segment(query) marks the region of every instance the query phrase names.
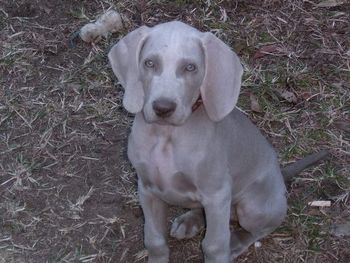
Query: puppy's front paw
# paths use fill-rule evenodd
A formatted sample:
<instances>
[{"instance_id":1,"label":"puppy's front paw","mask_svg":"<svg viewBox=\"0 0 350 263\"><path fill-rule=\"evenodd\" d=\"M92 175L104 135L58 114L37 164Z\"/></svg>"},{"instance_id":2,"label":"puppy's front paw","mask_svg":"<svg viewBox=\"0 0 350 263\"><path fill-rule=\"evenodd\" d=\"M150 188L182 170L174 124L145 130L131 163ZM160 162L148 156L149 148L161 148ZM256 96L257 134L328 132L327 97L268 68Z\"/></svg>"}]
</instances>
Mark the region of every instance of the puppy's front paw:
<instances>
[{"instance_id":1,"label":"puppy's front paw","mask_svg":"<svg viewBox=\"0 0 350 263\"><path fill-rule=\"evenodd\" d=\"M175 219L172 225L170 235L178 239L192 238L194 236L204 227L204 220L203 215L201 211L191 210L180 216Z\"/></svg>"}]
</instances>

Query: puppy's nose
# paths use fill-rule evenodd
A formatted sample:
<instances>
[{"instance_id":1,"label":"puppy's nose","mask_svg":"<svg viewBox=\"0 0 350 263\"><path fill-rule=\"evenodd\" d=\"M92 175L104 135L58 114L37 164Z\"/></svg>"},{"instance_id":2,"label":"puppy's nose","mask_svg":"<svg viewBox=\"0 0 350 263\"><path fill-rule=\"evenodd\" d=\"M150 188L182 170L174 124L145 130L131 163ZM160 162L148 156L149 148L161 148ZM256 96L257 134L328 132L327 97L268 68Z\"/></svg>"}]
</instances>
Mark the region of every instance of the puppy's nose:
<instances>
[{"instance_id":1,"label":"puppy's nose","mask_svg":"<svg viewBox=\"0 0 350 263\"><path fill-rule=\"evenodd\" d=\"M156 100L151 104L156 115L159 117L165 118L171 116L171 114L175 111L177 104L171 100L166 98L160 98Z\"/></svg>"}]
</instances>

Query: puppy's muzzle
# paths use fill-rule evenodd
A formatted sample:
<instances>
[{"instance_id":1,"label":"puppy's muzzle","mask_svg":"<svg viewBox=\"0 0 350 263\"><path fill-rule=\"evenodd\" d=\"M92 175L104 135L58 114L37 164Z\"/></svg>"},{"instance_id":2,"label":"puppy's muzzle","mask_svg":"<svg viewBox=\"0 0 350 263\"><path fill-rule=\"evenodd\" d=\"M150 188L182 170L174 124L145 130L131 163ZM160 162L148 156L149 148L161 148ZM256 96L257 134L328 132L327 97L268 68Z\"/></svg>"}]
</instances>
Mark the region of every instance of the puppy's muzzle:
<instances>
[{"instance_id":1,"label":"puppy's muzzle","mask_svg":"<svg viewBox=\"0 0 350 263\"><path fill-rule=\"evenodd\" d=\"M165 118L170 117L174 112L176 110L177 104L173 101L169 99L165 98L160 98L156 100L151 104L155 113L158 117Z\"/></svg>"}]
</instances>

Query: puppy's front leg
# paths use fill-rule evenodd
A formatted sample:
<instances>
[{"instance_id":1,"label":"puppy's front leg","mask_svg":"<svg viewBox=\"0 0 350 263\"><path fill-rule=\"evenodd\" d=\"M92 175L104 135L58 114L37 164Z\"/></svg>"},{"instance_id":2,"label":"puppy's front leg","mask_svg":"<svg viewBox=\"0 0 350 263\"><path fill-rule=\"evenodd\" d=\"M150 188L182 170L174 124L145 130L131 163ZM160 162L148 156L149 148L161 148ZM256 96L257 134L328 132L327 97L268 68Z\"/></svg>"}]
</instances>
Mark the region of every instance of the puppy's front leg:
<instances>
[{"instance_id":1,"label":"puppy's front leg","mask_svg":"<svg viewBox=\"0 0 350 263\"><path fill-rule=\"evenodd\" d=\"M205 214L206 220L206 232L205 237L202 243L202 246L205 258L205 263L230 263L230 229L229 225L230 221L231 197L231 193L230 189L221 189L223 190L216 193L209 197L209 195L204 205Z\"/></svg>"},{"instance_id":2,"label":"puppy's front leg","mask_svg":"<svg viewBox=\"0 0 350 263\"><path fill-rule=\"evenodd\" d=\"M169 249L167 245L166 236L166 217L167 207L166 203L157 197L151 192L144 188L142 181L139 178L138 183L138 188L140 201L143 211L145 220L144 231L144 240L145 246L148 251L148 263L167 263L169 260Z\"/></svg>"}]
</instances>

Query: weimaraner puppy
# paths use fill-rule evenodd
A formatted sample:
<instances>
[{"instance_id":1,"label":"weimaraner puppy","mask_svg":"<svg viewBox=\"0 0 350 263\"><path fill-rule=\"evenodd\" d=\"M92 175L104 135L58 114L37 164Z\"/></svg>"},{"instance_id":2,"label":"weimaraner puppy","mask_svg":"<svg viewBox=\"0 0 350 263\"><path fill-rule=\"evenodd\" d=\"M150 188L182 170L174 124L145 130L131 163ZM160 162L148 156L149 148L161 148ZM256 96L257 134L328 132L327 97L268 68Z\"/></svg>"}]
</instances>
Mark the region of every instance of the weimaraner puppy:
<instances>
[{"instance_id":1,"label":"weimaraner puppy","mask_svg":"<svg viewBox=\"0 0 350 263\"><path fill-rule=\"evenodd\" d=\"M166 222L167 204L190 208L188 212L176 218L171 227L171 236L181 239L193 237L206 224L206 233L202 245L205 263L228 263L239 255L251 244L270 233L280 225L286 214L287 207L285 183L274 150L254 125L235 107L240 89L243 70L238 57L229 47L211 33L203 33L183 23L175 21L158 25L152 28L143 26L128 34L112 47L108 55L113 71L125 90L123 104L127 111L136 114L128 144L128 156L138 175L138 192L145 219L144 234L149 263L164 263L169 261L169 249L167 245ZM230 220L231 216L237 219L242 228L230 233ZM289 175L316 160L312 158L300 167L289 167Z\"/></svg>"}]
</instances>

